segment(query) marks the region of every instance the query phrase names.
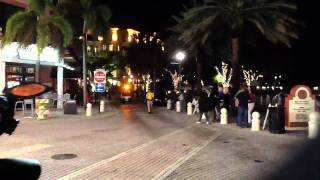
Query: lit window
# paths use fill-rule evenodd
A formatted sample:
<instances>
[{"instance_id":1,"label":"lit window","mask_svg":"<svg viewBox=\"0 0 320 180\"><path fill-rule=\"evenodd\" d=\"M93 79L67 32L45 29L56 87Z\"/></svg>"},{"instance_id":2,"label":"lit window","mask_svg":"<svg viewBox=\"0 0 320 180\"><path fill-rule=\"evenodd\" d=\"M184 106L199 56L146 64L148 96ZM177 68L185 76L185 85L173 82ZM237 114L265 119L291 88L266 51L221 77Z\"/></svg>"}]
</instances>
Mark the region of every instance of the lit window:
<instances>
[{"instance_id":1,"label":"lit window","mask_svg":"<svg viewBox=\"0 0 320 180\"><path fill-rule=\"evenodd\" d=\"M131 29L127 29L128 35L128 42L131 42L133 37L135 36L139 36L139 33L141 32Z\"/></svg>"},{"instance_id":2,"label":"lit window","mask_svg":"<svg viewBox=\"0 0 320 180\"><path fill-rule=\"evenodd\" d=\"M102 36L98 36L98 41L103 41L103 37Z\"/></svg>"},{"instance_id":3,"label":"lit window","mask_svg":"<svg viewBox=\"0 0 320 180\"><path fill-rule=\"evenodd\" d=\"M131 42L132 40L132 38L129 34L128 38L128 42Z\"/></svg>"},{"instance_id":4,"label":"lit window","mask_svg":"<svg viewBox=\"0 0 320 180\"><path fill-rule=\"evenodd\" d=\"M112 37L112 41L118 41L118 29L120 28L111 28Z\"/></svg>"},{"instance_id":5,"label":"lit window","mask_svg":"<svg viewBox=\"0 0 320 180\"><path fill-rule=\"evenodd\" d=\"M109 45L109 51L113 51L113 45L111 45L113 44Z\"/></svg>"}]
</instances>

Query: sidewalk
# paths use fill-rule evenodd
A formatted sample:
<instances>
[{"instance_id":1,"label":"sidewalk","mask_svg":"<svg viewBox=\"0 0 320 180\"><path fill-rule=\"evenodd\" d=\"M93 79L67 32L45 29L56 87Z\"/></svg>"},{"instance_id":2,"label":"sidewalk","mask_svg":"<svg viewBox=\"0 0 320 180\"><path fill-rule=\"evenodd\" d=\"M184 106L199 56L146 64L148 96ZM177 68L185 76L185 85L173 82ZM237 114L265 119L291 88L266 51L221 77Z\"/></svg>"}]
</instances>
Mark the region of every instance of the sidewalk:
<instances>
[{"instance_id":1,"label":"sidewalk","mask_svg":"<svg viewBox=\"0 0 320 180\"><path fill-rule=\"evenodd\" d=\"M198 117L167 110L163 107L155 107L153 114L148 114L144 104L112 104L106 105L106 112L99 114L96 107L92 117L86 117L83 110L79 109L79 115L64 115L60 112L54 112L52 118L42 121L23 119L14 135L10 137L4 136L0 137L2 144L0 148L0 157L27 157L39 160L44 168L40 179L108 179L112 178L117 179L236 179L262 179L271 174L293 157L296 151L300 149L307 140L305 136L295 132L284 134L272 134L267 131L252 132L247 128L237 128L234 123L226 125L215 123L209 125L196 123ZM60 160L53 159L53 156L60 154L74 154L76 158Z\"/></svg>"},{"instance_id":2,"label":"sidewalk","mask_svg":"<svg viewBox=\"0 0 320 180\"><path fill-rule=\"evenodd\" d=\"M87 118L93 118L100 115L103 115L103 113L100 113L99 110L99 106L98 104L94 104L92 107L92 116L90 117L86 117L86 109L82 106L77 106L77 114L64 114L64 110L62 109L50 108L49 110L50 112L46 120L38 120L34 117L31 116L31 111L30 109L26 110L24 116L22 111L16 111L15 116L15 118L23 120L30 120L45 121L52 120L63 119L68 118L66 119L73 118L82 118L80 119ZM112 101L105 101L105 109L104 113L112 112L116 110L112 105L111 106Z\"/></svg>"},{"instance_id":3,"label":"sidewalk","mask_svg":"<svg viewBox=\"0 0 320 180\"><path fill-rule=\"evenodd\" d=\"M257 179L268 179L272 176L279 173L285 174L285 170L289 163L300 154L300 151L310 143L306 135L306 131L297 132L293 131L289 131L285 134L272 134L267 130L255 132L252 131L248 128L239 128L233 123L226 125L222 125L216 122L214 124L208 125L204 123L198 126L209 129L220 134L217 138L212 141L198 153L188 159L181 165L171 171L171 172L165 179L169 180L172 179L242 179L246 180ZM189 117L189 118L196 122L197 118L193 116ZM282 179L286 177L295 177L293 176L283 175ZM228 120L232 123L232 118ZM181 116L185 116L183 113ZM315 165L313 169L317 167Z\"/></svg>"},{"instance_id":4,"label":"sidewalk","mask_svg":"<svg viewBox=\"0 0 320 180\"><path fill-rule=\"evenodd\" d=\"M241 132L250 132L256 134L256 135L260 135L272 137L281 137L285 138L302 139L307 139L308 133L307 129L303 130L288 130L283 134L274 134L270 132L269 133L268 121L264 130L262 129L264 118L264 116L261 116L260 120L260 124L261 130L259 131L251 131L251 128L241 128L237 127L235 121L236 117L230 117L229 115L228 120L228 124L226 125L222 125L221 126L220 121L215 121L209 125L205 125L206 127L210 127L214 126L227 130ZM187 112L182 112L178 113L173 110L168 110L164 107L160 107L165 111L168 111L176 114L181 116L185 118L192 119L195 123L198 119L200 115L193 115L189 116L185 113ZM202 120L204 125L205 120Z\"/></svg>"}]
</instances>

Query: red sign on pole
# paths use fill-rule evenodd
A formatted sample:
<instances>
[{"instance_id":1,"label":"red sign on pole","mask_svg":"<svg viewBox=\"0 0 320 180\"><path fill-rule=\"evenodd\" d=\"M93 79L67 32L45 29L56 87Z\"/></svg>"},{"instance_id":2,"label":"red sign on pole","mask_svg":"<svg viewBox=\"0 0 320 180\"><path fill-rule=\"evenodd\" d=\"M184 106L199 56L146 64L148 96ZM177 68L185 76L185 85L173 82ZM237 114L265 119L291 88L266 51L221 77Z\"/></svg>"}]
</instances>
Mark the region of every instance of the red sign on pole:
<instances>
[{"instance_id":1,"label":"red sign on pole","mask_svg":"<svg viewBox=\"0 0 320 180\"><path fill-rule=\"evenodd\" d=\"M94 71L94 83L106 83L106 72L107 71L98 69Z\"/></svg>"}]
</instances>

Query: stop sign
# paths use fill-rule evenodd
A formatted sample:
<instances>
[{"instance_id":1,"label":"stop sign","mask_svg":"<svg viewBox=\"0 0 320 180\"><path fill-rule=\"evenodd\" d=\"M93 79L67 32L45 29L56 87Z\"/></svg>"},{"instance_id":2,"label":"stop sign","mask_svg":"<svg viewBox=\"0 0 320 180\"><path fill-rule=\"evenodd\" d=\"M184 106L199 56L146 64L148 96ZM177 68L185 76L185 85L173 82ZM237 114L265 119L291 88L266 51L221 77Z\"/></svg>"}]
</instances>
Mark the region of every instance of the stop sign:
<instances>
[{"instance_id":1,"label":"stop sign","mask_svg":"<svg viewBox=\"0 0 320 180\"><path fill-rule=\"evenodd\" d=\"M95 71L94 72L94 82L97 83L106 83L106 71L104 70L97 70Z\"/></svg>"}]
</instances>

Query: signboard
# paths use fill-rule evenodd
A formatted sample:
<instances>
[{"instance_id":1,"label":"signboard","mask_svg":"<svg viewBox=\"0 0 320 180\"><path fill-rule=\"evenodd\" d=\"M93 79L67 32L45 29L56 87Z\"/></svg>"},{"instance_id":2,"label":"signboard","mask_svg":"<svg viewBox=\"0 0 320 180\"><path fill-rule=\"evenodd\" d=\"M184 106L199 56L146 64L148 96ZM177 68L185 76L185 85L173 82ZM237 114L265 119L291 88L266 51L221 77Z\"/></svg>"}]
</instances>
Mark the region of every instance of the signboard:
<instances>
[{"instance_id":1,"label":"signboard","mask_svg":"<svg viewBox=\"0 0 320 180\"><path fill-rule=\"evenodd\" d=\"M315 105L315 97L309 87L302 85L297 85L291 89L290 94L287 98L286 96L285 105L286 110L285 114L286 122L286 127L308 127L309 115L310 114L315 111L316 106Z\"/></svg>"},{"instance_id":2,"label":"signboard","mask_svg":"<svg viewBox=\"0 0 320 180\"><path fill-rule=\"evenodd\" d=\"M97 83L96 85L95 92L100 92L101 93L106 92L106 84L104 83Z\"/></svg>"},{"instance_id":3,"label":"signboard","mask_svg":"<svg viewBox=\"0 0 320 180\"><path fill-rule=\"evenodd\" d=\"M98 69L94 71L94 83L106 83L106 71L102 69Z\"/></svg>"}]
</instances>

